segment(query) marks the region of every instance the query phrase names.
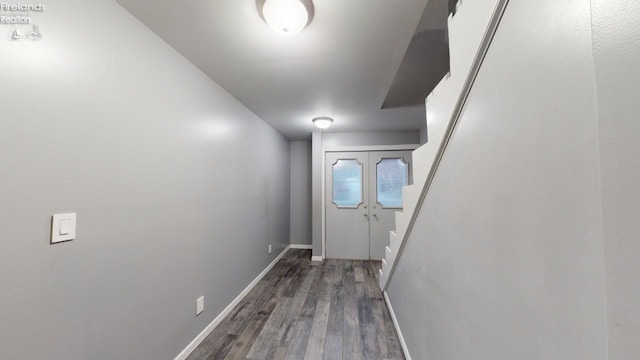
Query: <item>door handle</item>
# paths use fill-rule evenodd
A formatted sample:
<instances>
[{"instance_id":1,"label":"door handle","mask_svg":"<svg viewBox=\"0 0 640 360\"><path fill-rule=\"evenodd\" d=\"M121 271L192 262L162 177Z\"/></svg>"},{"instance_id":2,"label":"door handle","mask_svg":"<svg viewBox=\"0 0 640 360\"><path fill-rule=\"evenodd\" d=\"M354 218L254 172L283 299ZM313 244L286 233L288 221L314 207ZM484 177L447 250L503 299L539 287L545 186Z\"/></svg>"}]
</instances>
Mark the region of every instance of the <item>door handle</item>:
<instances>
[{"instance_id":1,"label":"door handle","mask_svg":"<svg viewBox=\"0 0 640 360\"><path fill-rule=\"evenodd\" d=\"M362 214L367 218L368 218L368 213L366 212Z\"/></svg>"},{"instance_id":2,"label":"door handle","mask_svg":"<svg viewBox=\"0 0 640 360\"><path fill-rule=\"evenodd\" d=\"M373 216L377 216L377 213L376 212L372 212L372 214Z\"/></svg>"}]
</instances>

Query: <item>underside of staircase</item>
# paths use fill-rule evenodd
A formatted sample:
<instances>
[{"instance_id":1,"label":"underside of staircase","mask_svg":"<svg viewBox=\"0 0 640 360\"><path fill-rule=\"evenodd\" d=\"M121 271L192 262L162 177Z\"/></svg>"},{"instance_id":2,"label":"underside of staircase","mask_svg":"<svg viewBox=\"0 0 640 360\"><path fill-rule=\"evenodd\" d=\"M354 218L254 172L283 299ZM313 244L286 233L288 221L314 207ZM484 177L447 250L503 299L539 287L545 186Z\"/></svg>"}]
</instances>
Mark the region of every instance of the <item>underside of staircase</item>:
<instances>
[{"instance_id":1,"label":"underside of staircase","mask_svg":"<svg viewBox=\"0 0 640 360\"><path fill-rule=\"evenodd\" d=\"M395 230L391 231L389 244L385 249L385 254L379 276L379 284L382 290L385 290L391 278L395 264L401 255L403 245L406 241L411 230L412 220L420 209L430 173L433 173L438 154L451 132L451 128L457 119L456 110L460 110L464 100L465 93L470 85L470 79L477 68L482 46L487 44L487 35L500 10L500 3L504 7L505 0L476 0L472 1L459 1L454 12L448 17L448 28L450 52L450 71L439 83L425 101L428 141L413 152L413 184L403 187L403 210L395 213Z\"/></svg>"}]
</instances>

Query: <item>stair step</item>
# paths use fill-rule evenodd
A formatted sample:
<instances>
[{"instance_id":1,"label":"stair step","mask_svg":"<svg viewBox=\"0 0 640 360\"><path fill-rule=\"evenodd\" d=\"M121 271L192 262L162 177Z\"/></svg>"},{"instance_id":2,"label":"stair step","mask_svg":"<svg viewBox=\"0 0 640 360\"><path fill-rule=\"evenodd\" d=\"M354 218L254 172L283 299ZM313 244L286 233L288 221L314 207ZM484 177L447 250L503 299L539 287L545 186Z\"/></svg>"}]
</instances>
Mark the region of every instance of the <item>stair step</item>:
<instances>
[{"instance_id":1,"label":"stair step","mask_svg":"<svg viewBox=\"0 0 640 360\"><path fill-rule=\"evenodd\" d=\"M382 264L382 268L381 268L383 273L387 274L389 269L390 263L391 265L390 257L387 257L385 261L386 262Z\"/></svg>"},{"instance_id":2,"label":"stair step","mask_svg":"<svg viewBox=\"0 0 640 360\"><path fill-rule=\"evenodd\" d=\"M395 232L396 231L390 231L390 242L389 246L392 250L394 252L397 254L398 250L399 250L402 239L397 236Z\"/></svg>"},{"instance_id":3,"label":"stair step","mask_svg":"<svg viewBox=\"0 0 640 360\"><path fill-rule=\"evenodd\" d=\"M412 155L413 165L413 182L414 186L421 188L424 184L431 164L428 160L426 153L428 148L431 147L431 141L423 145L417 149L413 151Z\"/></svg>"},{"instance_id":4,"label":"stair step","mask_svg":"<svg viewBox=\"0 0 640 360\"><path fill-rule=\"evenodd\" d=\"M393 250L390 246L386 246L388 247L385 247L385 259L386 267L388 268L394 262L397 255L397 249Z\"/></svg>"},{"instance_id":5,"label":"stair step","mask_svg":"<svg viewBox=\"0 0 640 360\"><path fill-rule=\"evenodd\" d=\"M419 190L421 188L416 185L408 185L403 187L402 193L403 199L403 213L413 213L418 200Z\"/></svg>"},{"instance_id":6,"label":"stair step","mask_svg":"<svg viewBox=\"0 0 640 360\"><path fill-rule=\"evenodd\" d=\"M395 231L396 235L400 237L404 236L405 230L407 229L408 223L408 218L403 212L397 211L395 214Z\"/></svg>"}]
</instances>

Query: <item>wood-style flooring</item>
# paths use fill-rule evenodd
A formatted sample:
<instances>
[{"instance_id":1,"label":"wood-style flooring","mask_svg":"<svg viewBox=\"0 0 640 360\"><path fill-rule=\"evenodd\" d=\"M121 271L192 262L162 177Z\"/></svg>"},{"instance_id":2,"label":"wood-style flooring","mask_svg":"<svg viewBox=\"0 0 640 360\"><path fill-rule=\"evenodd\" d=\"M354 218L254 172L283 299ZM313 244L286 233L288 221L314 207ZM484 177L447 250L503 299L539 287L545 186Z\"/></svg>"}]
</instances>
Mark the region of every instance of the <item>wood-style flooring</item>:
<instances>
[{"instance_id":1,"label":"wood-style flooring","mask_svg":"<svg viewBox=\"0 0 640 360\"><path fill-rule=\"evenodd\" d=\"M399 340L376 278L380 265L380 261L328 260L320 264L310 262L310 250L290 250L192 353L187 360L234 359L277 360L281 359L302 360L317 359L338 360L342 359L393 360L404 360Z\"/></svg>"}]
</instances>

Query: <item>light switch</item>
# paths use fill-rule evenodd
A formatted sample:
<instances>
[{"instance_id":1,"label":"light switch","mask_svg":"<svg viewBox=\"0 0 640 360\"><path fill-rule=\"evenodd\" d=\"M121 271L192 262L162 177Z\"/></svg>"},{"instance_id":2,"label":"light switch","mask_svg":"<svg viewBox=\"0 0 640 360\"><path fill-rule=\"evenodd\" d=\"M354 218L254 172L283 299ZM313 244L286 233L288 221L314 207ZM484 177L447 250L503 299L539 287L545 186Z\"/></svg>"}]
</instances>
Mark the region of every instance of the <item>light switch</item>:
<instances>
[{"instance_id":1,"label":"light switch","mask_svg":"<svg viewBox=\"0 0 640 360\"><path fill-rule=\"evenodd\" d=\"M62 219L60 222L59 231L59 235L69 235L70 232L71 222L69 219Z\"/></svg>"},{"instance_id":2,"label":"light switch","mask_svg":"<svg viewBox=\"0 0 640 360\"><path fill-rule=\"evenodd\" d=\"M199 315L204 309L204 296L200 296L196 301L196 315Z\"/></svg>"},{"instance_id":3,"label":"light switch","mask_svg":"<svg viewBox=\"0 0 640 360\"><path fill-rule=\"evenodd\" d=\"M75 239L76 235L76 225L77 213L66 213L64 214L55 214L52 216L51 239L51 244L67 241Z\"/></svg>"}]
</instances>

